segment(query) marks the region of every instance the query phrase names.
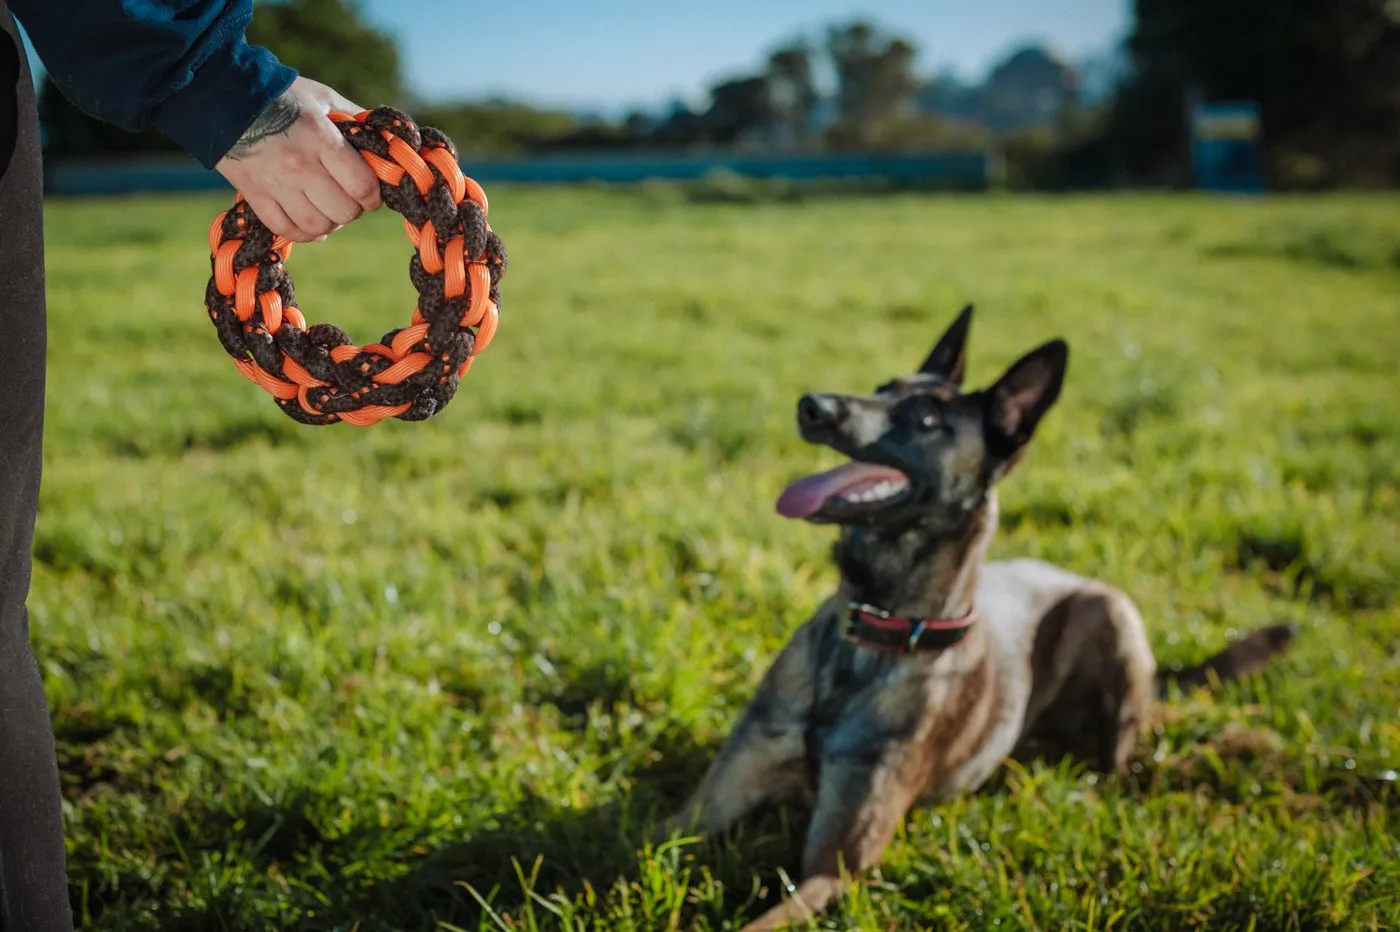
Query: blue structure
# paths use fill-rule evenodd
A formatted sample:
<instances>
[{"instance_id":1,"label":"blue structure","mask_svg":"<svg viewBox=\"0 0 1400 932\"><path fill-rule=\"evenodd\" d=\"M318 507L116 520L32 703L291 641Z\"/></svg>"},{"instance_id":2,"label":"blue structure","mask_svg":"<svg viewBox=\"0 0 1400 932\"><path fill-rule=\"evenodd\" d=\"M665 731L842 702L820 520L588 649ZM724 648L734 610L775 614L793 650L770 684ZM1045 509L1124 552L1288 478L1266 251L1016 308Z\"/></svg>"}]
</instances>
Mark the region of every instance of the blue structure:
<instances>
[{"instance_id":1,"label":"blue structure","mask_svg":"<svg viewBox=\"0 0 1400 932\"><path fill-rule=\"evenodd\" d=\"M1265 182L1260 141L1261 133L1260 115L1257 105L1249 101L1231 101L1202 104L1195 107L1191 116L1192 160L1196 182L1202 189L1232 193L1258 193L1264 190Z\"/></svg>"},{"instance_id":2,"label":"blue structure","mask_svg":"<svg viewBox=\"0 0 1400 932\"><path fill-rule=\"evenodd\" d=\"M991 156L986 152L963 153L887 154L758 155L718 153L584 153L505 160L472 160L463 164L464 171L482 184L561 184L587 182L632 183L648 180L697 181L718 170L752 178L804 181L828 179L885 179L902 184L964 190L983 190L991 185ZM55 162L46 168L46 193L58 195L96 195L227 190L229 186L220 175L184 158L149 158L136 160Z\"/></svg>"}]
</instances>

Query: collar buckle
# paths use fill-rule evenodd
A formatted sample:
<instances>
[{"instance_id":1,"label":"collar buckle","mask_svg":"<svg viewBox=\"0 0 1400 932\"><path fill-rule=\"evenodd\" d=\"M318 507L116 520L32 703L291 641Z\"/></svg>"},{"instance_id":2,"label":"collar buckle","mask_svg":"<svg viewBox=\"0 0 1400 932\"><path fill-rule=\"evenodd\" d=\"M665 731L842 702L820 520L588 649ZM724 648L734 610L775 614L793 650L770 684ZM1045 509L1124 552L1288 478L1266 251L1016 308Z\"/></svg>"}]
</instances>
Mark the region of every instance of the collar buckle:
<instances>
[{"instance_id":1,"label":"collar buckle","mask_svg":"<svg viewBox=\"0 0 1400 932\"><path fill-rule=\"evenodd\" d=\"M917 648L920 640L925 630L925 619L916 619L911 627L911 631L906 646L906 652L913 653Z\"/></svg>"}]
</instances>

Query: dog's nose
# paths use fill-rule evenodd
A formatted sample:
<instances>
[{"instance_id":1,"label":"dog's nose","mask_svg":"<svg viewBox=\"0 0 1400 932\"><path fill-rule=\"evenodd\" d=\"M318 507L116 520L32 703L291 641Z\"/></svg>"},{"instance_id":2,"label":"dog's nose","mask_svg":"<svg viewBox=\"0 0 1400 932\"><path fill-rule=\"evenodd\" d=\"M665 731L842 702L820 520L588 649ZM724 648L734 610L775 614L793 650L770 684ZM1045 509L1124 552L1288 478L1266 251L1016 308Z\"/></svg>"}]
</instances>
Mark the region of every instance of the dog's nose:
<instances>
[{"instance_id":1,"label":"dog's nose","mask_svg":"<svg viewBox=\"0 0 1400 932\"><path fill-rule=\"evenodd\" d=\"M800 399L798 405L798 417L799 425L804 428L814 428L829 427L837 423L841 417L842 407L839 399L829 395L807 394Z\"/></svg>"}]
</instances>

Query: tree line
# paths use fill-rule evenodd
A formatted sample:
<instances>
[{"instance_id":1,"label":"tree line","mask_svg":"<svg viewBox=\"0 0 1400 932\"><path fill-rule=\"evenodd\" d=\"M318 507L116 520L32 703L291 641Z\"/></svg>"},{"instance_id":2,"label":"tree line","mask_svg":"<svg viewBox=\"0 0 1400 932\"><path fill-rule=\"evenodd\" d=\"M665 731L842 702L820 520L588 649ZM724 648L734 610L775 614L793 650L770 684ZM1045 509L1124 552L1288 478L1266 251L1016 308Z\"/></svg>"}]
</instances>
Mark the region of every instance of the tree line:
<instances>
[{"instance_id":1,"label":"tree line","mask_svg":"<svg viewBox=\"0 0 1400 932\"><path fill-rule=\"evenodd\" d=\"M270 0L258 4L249 35L303 72L365 103L398 105L457 140L465 155L481 157L582 149L749 149L776 151L992 149L1002 154L1015 183L1049 189L1131 184L1189 184L1190 176L1188 110L1195 101L1247 99L1260 105L1267 171L1274 186L1388 185L1400 182L1400 3L1384 0L1135 0L1123 74L1105 99L1087 100L1075 90L1073 68L1052 76L1060 93L1048 108L1010 118L1009 103L988 91L977 107L949 106L937 83L917 73L917 45L906 36L865 21L833 24L819 37L778 44L758 67L714 83L702 108L678 103L662 115L636 112L616 120L591 119L510 101L475 101L451 104L415 101L404 86L399 52L393 40L365 21L351 0ZM129 133L95 122L70 106L46 79L40 101L49 153L61 157L169 151L172 144L153 131ZM1051 67L1038 60L1019 63L1027 73Z\"/></svg>"}]
</instances>

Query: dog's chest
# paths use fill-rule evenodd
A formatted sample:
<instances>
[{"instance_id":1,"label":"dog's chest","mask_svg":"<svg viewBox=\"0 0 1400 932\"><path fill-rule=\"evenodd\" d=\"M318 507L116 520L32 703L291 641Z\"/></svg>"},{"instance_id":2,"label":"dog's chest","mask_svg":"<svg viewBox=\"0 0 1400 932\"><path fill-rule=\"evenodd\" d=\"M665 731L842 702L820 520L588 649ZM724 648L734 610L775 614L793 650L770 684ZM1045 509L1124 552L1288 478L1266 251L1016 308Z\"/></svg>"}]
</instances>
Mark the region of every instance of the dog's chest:
<instances>
[{"instance_id":1,"label":"dog's chest","mask_svg":"<svg viewBox=\"0 0 1400 932\"><path fill-rule=\"evenodd\" d=\"M854 753L858 757L874 756L885 741L890 728L881 722L880 711L866 691L878 690L882 680L888 676L888 670L873 677L861 675L861 658L844 654L825 672L818 684L818 697L808 721L804 736L808 765L815 781L820 773L822 760L827 757Z\"/></svg>"},{"instance_id":2,"label":"dog's chest","mask_svg":"<svg viewBox=\"0 0 1400 932\"><path fill-rule=\"evenodd\" d=\"M842 637L838 625L830 625L819 646L814 700L804 733L808 761L815 774L824 758L877 758L893 745L908 744L925 735L940 709L959 703L958 696L970 686L968 675L977 665L973 651L963 655L894 655L876 652L853 645Z\"/></svg>"},{"instance_id":3,"label":"dog's chest","mask_svg":"<svg viewBox=\"0 0 1400 932\"><path fill-rule=\"evenodd\" d=\"M843 640L837 627L820 644L816 693L804 734L807 763L815 784L824 765L836 761L874 765L892 754L916 754L928 760L927 794L942 796L969 790L981 784L1010 752L1017 736L1026 696L999 650L996 638L979 636L940 654L895 656L863 650Z\"/></svg>"}]
</instances>

